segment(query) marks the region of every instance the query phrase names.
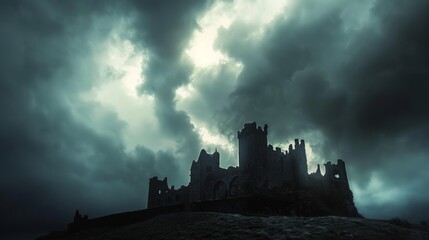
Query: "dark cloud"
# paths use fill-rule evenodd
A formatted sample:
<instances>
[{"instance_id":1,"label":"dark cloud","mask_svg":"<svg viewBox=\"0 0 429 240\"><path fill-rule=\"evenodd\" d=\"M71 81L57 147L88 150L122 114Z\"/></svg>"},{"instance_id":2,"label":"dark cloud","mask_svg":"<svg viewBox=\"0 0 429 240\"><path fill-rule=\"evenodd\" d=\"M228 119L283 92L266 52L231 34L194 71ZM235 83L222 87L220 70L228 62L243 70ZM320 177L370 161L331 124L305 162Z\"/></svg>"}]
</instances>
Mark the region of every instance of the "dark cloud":
<instances>
[{"instance_id":1,"label":"dark cloud","mask_svg":"<svg viewBox=\"0 0 429 240\"><path fill-rule=\"evenodd\" d=\"M328 159L343 158L347 161L352 181L363 188L369 183L371 174L378 173L386 190L400 186L414 191L401 193L402 199L389 199L404 212L415 212L413 205L402 204L407 201L429 202L429 196L416 194L424 190L424 186L407 186L411 178L427 182L423 168L427 167L428 115L425 98L429 89L427 64L428 42L429 34L423 23L428 21L428 4L422 1L399 2L395 1L375 1L361 21L368 21L364 26L350 26L352 20L347 14L352 6L342 2L332 2L320 5L318 11L313 11L314 4L303 0L287 13L287 17L279 16L261 39L252 38L253 28L242 22L235 22L227 29L220 29L216 47L245 65L239 76L237 86L230 96L230 103L225 106L224 114L220 116L221 122L229 122L225 129L236 129L235 123L253 119L271 124L271 141L279 142L317 132L322 132L323 144L318 153ZM377 211L373 211L371 216L377 216ZM311 17L305 14L312 11ZM392 211L391 215L400 213ZM414 215L406 214L408 218ZM365 213L371 212L363 209Z\"/></svg>"},{"instance_id":2,"label":"dark cloud","mask_svg":"<svg viewBox=\"0 0 429 240\"><path fill-rule=\"evenodd\" d=\"M187 171L176 171L182 167L177 159L189 158L187 164L192 160L187 151L194 150L192 157L198 153L199 142L185 113L175 110L172 96L175 87L187 81L191 67L180 63L180 50L196 26L195 17L207 5L199 3L179 4L173 8L157 3L130 2L112 3L98 1L90 2L67 2L49 1L41 3L20 1L3 1L0 8L2 32L0 42L2 53L0 57L1 70L0 93L2 116L0 120L1 184L1 236L6 239L35 237L54 229L63 229L72 218L75 209L80 208L82 212L91 216L97 216L123 211L146 208L147 180L153 175L168 176L172 183L186 182ZM97 43L102 44L122 18L134 23L135 42L149 49L151 60L147 76L147 86L152 83L160 84L159 92L154 92L158 106L156 110L161 125L172 139L180 145L176 150L170 149L154 151L139 144L132 152L125 151L122 134L127 125L117 114L92 99L82 99L81 94L90 91L107 79L100 79L96 55L102 48ZM174 76L171 83L166 80ZM162 72L166 66L169 70Z\"/></svg>"},{"instance_id":3,"label":"dark cloud","mask_svg":"<svg viewBox=\"0 0 429 240\"><path fill-rule=\"evenodd\" d=\"M140 89L141 93L153 95L156 101L156 115L161 127L162 132L168 137L175 138L178 146L177 155L182 163L182 171L188 171L189 160L193 158L200 148L199 138L198 134L194 131L194 127L186 113L176 109L175 96L175 90L179 87L189 82L189 78L192 73L193 67L191 63L183 53L191 37L194 30L198 27L197 19L210 5L212 1L201 1L197 0L184 3L180 2L166 2L160 1L155 3L151 1L146 2L138 1L134 1L133 4L137 11L133 27L137 30L133 41L139 46L148 50L149 60L145 72L143 73L145 80Z\"/></svg>"},{"instance_id":4,"label":"dark cloud","mask_svg":"<svg viewBox=\"0 0 429 240\"><path fill-rule=\"evenodd\" d=\"M268 122L276 131L271 131L274 139L300 134L304 130L314 127L314 118L325 119L318 114L330 115L333 110L340 110L334 104L341 101L344 97L334 89L325 75L329 64L323 59L333 55L331 51L337 48L345 34L341 30L341 19L337 8L329 6L310 20L302 16L312 4L306 3L298 6L288 13L288 18L278 17L272 27L267 29L262 39L252 37L254 28L243 22L236 22L229 28L220 30L216 46L230 56L244 64L244 68L238 78L237 86L230 97L231 104L226 107L228 113L223 116L234 118L225 120L233 123L247 121L254 119L260 122Z\"/></svg>"}]
</instances>

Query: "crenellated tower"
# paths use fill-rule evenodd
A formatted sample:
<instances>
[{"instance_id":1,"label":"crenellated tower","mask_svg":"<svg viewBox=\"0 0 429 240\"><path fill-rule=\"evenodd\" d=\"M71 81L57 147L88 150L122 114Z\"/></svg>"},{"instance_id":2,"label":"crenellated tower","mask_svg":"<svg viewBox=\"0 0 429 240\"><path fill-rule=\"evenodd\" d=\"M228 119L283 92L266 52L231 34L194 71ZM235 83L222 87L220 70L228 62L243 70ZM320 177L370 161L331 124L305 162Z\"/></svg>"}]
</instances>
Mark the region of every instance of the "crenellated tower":
<instances>
[{"instance_id":1,"label":"crenellated tower","mask_svg":"<svg viewBox=\"0 0 429 240\"><path fill-rule=\"evenodd\" d=\"M162 180L159 180L158 177L153 177L149 179L149 184L148 203L148 208L158 207L159 206L166 205L166 202L163 202L160 196L165 194L168 193L169 188L168 187L167 177Z\"/></svg>"},{"instance_id":2,"label":"crenellated tower","mask_svg":"<svg viewBox=\"0 0 429 240\"><path fill-rule=\"evenodd\" d=\"M336 214L343 215L358 214L357 210L354 204L353 194L349 186L347 174L344 160L338 159L336 164L332 164L329 160L325 165L325 175L323 176L324 180L324 193L328 203L340 211Z\"/></svg>"},{"instance_id":3,"label":"crenellated tower","mask_svg":"<svg viewBox=\"0 0 429 240\"><path fill-rule=\"evenodd\" d=\"M294 186L299 189L307 189L308 187L308 169L306 153L305 148L305 144L304 140L299 141L299 139L295 139L294 142L294 148L291 143L289 146L289 157L291 162L290 164L293 181Z\"/></svg>"},{"instance_id":4,"label":"crenellated tower","mask_svg":"<svg viewBox=\"0 0 429 240\"><path fill-rule=\"evenodd\" d=\"M328 185L335 186L335 187L345 191L350 191L349 186L347 174L345 166L345 162L341 159L337 159L337 164L332 164L329 160L325 165L325 180Z\"/></svg>"},{"instance_id":5,"label":"crenellated tower","mask_svg":"<svg viewBox=\"0 0 429 240\"><path fill-rule=\"evenodd\" d=\"M268 184L268 179L267 145L268 126L266 124L263 129L254 122L252 123L246 123L244 127L241 131L238 131L239 147L240 185L241 190L243 194L249 194L267 186Z\"/></svg>"}]
</instances>

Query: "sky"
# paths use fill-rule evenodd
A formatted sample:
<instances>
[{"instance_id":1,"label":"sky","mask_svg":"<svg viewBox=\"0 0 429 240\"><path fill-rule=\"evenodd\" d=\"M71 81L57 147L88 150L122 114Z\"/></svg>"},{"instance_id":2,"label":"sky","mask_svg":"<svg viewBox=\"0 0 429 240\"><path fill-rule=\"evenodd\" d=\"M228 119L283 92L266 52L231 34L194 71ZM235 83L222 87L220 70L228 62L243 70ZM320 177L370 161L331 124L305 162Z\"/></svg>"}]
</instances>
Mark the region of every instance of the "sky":
<instances>
[{"instance_id":1,"label":"sky","mask_svg":"<svg viewBox=\"0 0 429 240\"><path fill-rule=\"evenodd\" d=\"M238 165L237 133L247 121L269 125L269 143L284 148L296 138L306 139L309 171L315 171L317 164L344 158L355 202L360 213L369 218L386 218L399 217L417 221L429 219L428 207L429 163L429 57L428 0L370 0L353 1L331 0L301 0L267 1L263 0L111 1L6 1L0 1L0 164L0 218L2 239L34 238L53 230L65 229L77 209L91 217L146 208L148 180L152 176L168 177L169 184L178 187L188 184L190 166L202 147L212 153L216 147L221 155L221 167Z\"/></svg>"}]
</instances>

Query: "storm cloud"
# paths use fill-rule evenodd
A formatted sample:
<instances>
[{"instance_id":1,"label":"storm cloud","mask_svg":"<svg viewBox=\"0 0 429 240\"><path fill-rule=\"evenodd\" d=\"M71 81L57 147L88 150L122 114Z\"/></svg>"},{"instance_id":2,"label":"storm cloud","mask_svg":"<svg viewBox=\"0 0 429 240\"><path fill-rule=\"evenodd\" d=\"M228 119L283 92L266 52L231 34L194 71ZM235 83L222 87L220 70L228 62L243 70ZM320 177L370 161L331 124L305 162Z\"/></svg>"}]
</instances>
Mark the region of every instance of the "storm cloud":
<instances>
[{"instance_id":1,"label":"storm cloud","mask_svg":"<svg viewBox=\"0 0 429 240\"><path fill-rule=\"evenodd\" d=\"M235 123L253 119L270 124L272 141L284 141L284 136L310 136L309 142L322 142L318 154L325 159L345 158L347 162L357 198L360 188L365 188L372 181L381 181L378 191L385 192L387 196L365 196L376 202L390 204L399 201L415 201L403 205L415 213L418 207L424 213L421 202L428 202L429 196L425 192L426 173L417 169L427 164L428 129L428 112L426 96L429 89L427 63L427 43L429 35L422 22L427 22L427 4L420 1L400 2L377 1L369 3L363 17L368 23L362 26L348 15L355 6L340 2L323 6L315 13L313 1L302 1L290 11L287 17L279 16L261 39L245 38L253 32L244 30L247 26L239 22L227 29L221 29L217 44L220 49L245 65L238 79L237 88L230 94L230 101L225 107L224 121ZM364 204L369 200L358 198L356 202ZM374 215L362 208L363 213ZM414 218L427 216L415 214ZM306 17L310 11L312 17ZM240 31L239 37L234 36Z\"/></svg>"},{"instance_id":2,"label":"storm cloud","mask_svg":"<svg viewBox=\"0 0 429 240\"><path fill-rule=\"evenodd\" d=\"M429 109L427 105L429 66L429 33L427 28L429 4L425 1L402 1L370 0L355 2L335 1L285 1L278 5L261 1L197 1L183 3L163 1L64 1L1 1L0 6L1 45L0 65L0 156L1 162L0 201L2 237L10 239L34 237L51 230L64 228L71 219L76 208L92 217L118 212L146 208L148 178L153 176L168 177L169 183L177 186L188 182L189 166L202 147L211 150L219 146L223 165L238 164L235 133L247 121L269 124L269 142L282 147L294 138L305 138L311 152L310 168L325 161L341 158L345 160L358 209L366 216L376 218L404 217L416 221L429 218L424 210L429 201L426 191L429 177L425 170L429 167ZM210 52L198 58L192 47L203 43Z\"/></svg>"}]
</instances>

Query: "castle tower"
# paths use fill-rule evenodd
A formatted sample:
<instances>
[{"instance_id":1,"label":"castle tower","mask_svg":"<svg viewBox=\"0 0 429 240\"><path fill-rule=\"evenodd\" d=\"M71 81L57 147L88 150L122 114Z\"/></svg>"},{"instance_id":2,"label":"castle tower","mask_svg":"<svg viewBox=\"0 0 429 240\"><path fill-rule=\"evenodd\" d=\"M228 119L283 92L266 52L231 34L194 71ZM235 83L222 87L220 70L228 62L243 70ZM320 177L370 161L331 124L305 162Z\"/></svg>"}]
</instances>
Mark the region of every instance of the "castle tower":
<instances>
[{"instance_id":1,"label":"castle tower","mask_svg":"<svg viewBox=\"0 0 429 240\"><path fill-rule=\"evenodd\" d=\"M353 198L353 194L349 187L348 179L344 160L338 159L336 164L332 164L330 161L325 164L325 175L323 176L324 180L324 191L325 197L330 205L336 208L341 209L341 215L358 215L358 212L354 204Z\"/></svg>"},{"instance_id":2,"label":"castle tower","mask_svg":"<svg viewBox=\"0 0 429 240\"><path fill-rule=\"evenodd\" d=\"M149 188L148 199L147 208L153 208L158 207L164 205L164 204L160 198L161 195L167 193L168 189L167 177L163 179L165 180L158 180L158 177L152 177L154 178L150 178L149 184Z\"/></svg>"},{"instance_id":3,"label":"castle tower","mask_svg":"<svg viewBox=\"0 0 429 240\"><path fill-rule=\"evenodd\" d=\"M251 123L246 123L241 131L238 132L239 146L240 186L242 194L248 194L256 192L259 189L264 187L268 184L267 171L268 173L267 150L267 141L268 127L266 124L263 130L261 127L257 127L256 122Z\"/></svg>"},{"instance_id":4,"label":"castle tower","mask_svg":"<svg viewBox=\"0 0 429 240\"><path fill-rule=\"evenodd\" d=\"M341 159L337 159L337 164L332 164L329 160L325 165L325 170L326 170L325 174L325 178L329 185L335 185L345 190L349 190L349 186L347 174L345 166L345 162Z\"/></svg>"},{"instance_id":5,"label":"castle tower","mask_svg":"<svg viewBox=\"0 0 429 240\"><path fill-rule=\"evenodd\" d=\"M295 177L295 184L298 189L307 189L308 187L308 169L306 153L305 148L305 144L304 140L299 141L299 139L295 139L295 147L291 152L294 163L295 164L293 164L295 168L294 170L296 174Z\"/></svg>"}]
</instances>

